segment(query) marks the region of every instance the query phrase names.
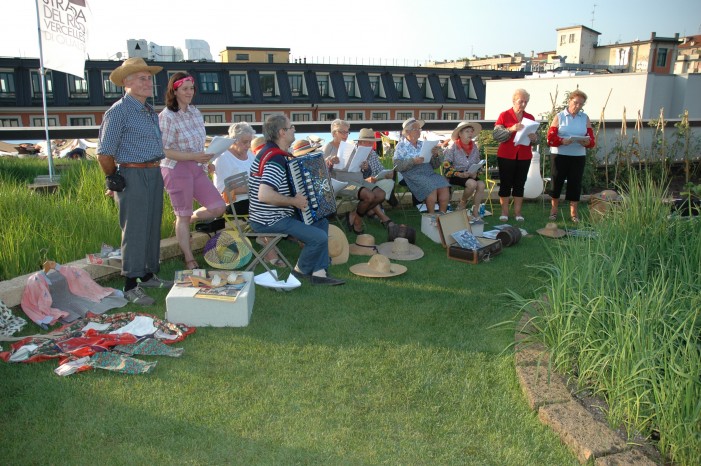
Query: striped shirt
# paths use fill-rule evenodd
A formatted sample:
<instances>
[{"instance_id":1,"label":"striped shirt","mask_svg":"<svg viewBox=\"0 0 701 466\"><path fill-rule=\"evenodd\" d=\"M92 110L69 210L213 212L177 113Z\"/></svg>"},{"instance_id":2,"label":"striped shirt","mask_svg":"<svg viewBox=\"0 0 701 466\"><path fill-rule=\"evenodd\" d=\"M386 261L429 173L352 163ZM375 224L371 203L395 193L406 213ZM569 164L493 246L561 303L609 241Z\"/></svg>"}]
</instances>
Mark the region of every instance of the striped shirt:
<instances>
[{"instance_id":1,"label":"striped shirt","mask_svg":"<svg viewBox=\"0 0 701 466\"><path fill-rule=\"evenodd\" d=\"M99 132L97 151L98 155L105 155L114 157L117 164L124 163L140 163L159 160L164 157L161 136L157 114L148 103L143 104L128 94L116 102L105 112Z\"/></svg>"},{"instance_id":2,"label":"striped shirt","mask_svg":"<svg viewBox=\"0 0 701 466\"><path fill-rule=\"evenodd\" d=\"M281 155L276 155L268 159L264 166L262 176L257 176L259 166L261 157L269 147L279 148L273 143L268 143L257 155L251 167L248 184L249 184L249 220L265 225L272 225L284 218L294 216L295 212L294 208L290 206L277 206L261 202L258 197L260 185L263 184L269 186L282 195L292 197L290 186L288 181L287 162L286 158Z\"/></svg>"},{"instance_id":3,"label":"striped shirt","mask_svg":"<svg viewBox=\"0 0 701 466\"><path fill-rule=\"evenodd\" d=\"M188 107L175 112L166 107L162 111L159 115L159 123L162 134L163 148L181 152L198 153L204 151L206 134L203 117L198 109L192 105L188 105ZM175 168L178 161L166 158L161 163L161 167L170 168Z\"/></svg>"}]
</instances>

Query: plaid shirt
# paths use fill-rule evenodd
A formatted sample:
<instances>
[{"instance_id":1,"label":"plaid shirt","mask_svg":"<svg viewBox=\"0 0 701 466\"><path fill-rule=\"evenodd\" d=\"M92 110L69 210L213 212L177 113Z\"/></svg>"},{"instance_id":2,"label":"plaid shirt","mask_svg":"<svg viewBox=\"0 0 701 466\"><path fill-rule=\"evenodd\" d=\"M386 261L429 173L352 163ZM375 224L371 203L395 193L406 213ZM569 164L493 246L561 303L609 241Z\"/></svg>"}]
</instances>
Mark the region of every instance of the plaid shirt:
<instances>
[{"instance_id":1,"label":"plaid shirt","mask_svg":"<svg viewBox=\"0 0 701 466\"><path fill-rule=\"evenodd\" d=\"M105 112L99 132L99 139L97 149L98 155L105 155L114 157L117 164L126 163L140 163L159 160L164 157L160 130L158 122L158 116L148 103L143 104L128 94L116 102Z\"/></svg>"},{"instance_id":2,"label":"plaid shirt","mask_svg":"<svg viewBox=\"0 0 701 466\"><path fill-rule=\"evenodd\" d=\"M159 115L159 121L164 149L175 150L181 152L185 152L198 153L204 151L206 134L203 117L197 108L189 104L186 109L182 109L177 112L174 112L166 107ZM166 158L161 163L161 167L169 168L173 168L177 165L177 161Z\"/></svg>"}]
</instances>

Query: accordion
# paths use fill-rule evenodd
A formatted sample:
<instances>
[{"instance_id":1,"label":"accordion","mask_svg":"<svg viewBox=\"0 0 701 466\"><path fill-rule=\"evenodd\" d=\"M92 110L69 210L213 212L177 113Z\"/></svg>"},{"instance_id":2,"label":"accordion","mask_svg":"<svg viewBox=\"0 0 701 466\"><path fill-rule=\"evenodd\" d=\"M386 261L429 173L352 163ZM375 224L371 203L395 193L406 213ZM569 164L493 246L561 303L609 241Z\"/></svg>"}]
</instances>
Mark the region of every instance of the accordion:
<instances>
[{"instance_id":1,"label":"accordion","mask_svg":"<svg viewBox=\"0 0 701 466\"><path fill-rule=\"evenodd\" d=\"M336 212L336 206L335 197L327 167L322 153L317 152L288 160L288 175L294 192L303 194L307 199L307 208L297 211L304 224L312 224L318 220L330 216Z\"/></svg>"}]
</instances>

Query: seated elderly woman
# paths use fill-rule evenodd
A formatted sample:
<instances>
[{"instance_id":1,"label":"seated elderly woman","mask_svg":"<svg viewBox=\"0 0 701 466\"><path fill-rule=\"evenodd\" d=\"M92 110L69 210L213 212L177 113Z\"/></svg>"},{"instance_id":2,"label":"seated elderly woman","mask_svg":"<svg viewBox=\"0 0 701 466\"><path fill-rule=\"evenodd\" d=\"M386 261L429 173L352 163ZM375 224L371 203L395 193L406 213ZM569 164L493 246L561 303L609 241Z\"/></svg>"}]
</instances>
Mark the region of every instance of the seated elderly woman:
<instances>
[{"instance_id":1,"label":"seated elderly woman","mask_svg":"<svg viewBox=\"0 0 701 466\"><path fill-rule=\"evenodd\" d=\"M215 168L213 176L213 181L217 189L222 195L227 203L229 203L229 193L225 193L225 179L232 175L240 173L248 173L255 157L255 153L251 149L252 141L255 136L255 130L246 122L239 122L231 125L228 131L228 137L234 141L231 145L228 150L224 152L212 162ZM235 191L236 197L234 204L238 215L247 215L249 210L248 191L247 186L241 186ZM227 213L232 214L231 206L227 206Z\"/></svg>"},{"instance_id":2,"label":"seated elderly woman","mask_svg":"<svg viewBox=\"0 0 701 466\"><path fill-rule=\"evenodd\" d=\"M459 203L458 209L465 209L468 201L474 195L472 217L479 218L479 207L484 198L485 184L480 178L477 170L470 171L470 168L479 163L481 158L477 145L472 139L481 132L481 124L463 120L453 132L451 138L454 142L444 152L444 174L452 185L464 187L463 195Z\"/></svg>"},{"instance_id":3,"label":"seated elderly woman","mask_svg":"<svg viewBox=\"0 0 701 466\"><path fill-rule=\"evenodd\" d=\"M440 213L446 213L450 197L450 190L448 181L442 176L434 171L441 163L441 149L437 146L432 149L432 157L428 163L420 155L423 143L419 140L424 121L411 118L404 122L402 134L404 138L396 145L393 160L395 169L401 173L409 189L418 200L425 203L429 213L435 213L435 204L438 203Z\"/></svg>"}]
</instances>

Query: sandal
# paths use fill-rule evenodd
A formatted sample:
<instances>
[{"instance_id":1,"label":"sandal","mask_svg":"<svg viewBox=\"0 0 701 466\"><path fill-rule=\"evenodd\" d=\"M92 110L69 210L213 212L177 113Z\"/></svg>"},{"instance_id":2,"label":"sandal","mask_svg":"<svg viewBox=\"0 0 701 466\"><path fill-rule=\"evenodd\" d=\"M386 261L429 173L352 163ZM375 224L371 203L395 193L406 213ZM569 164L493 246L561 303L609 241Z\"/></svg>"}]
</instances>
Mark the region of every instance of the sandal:
<instances>
[{"instance_id":1,"label":"sandal","mask_svg":"<svg viewBox=\"0 0 701 466\"><path fill-rule=\"evenodd\" d=\"M557 212L553 213L550 213L549 217L547 218L551 221L556 221L557 219Z\"/></svg>"},{"instance_id":2,"label":"sandal","mask_svg":"<svg viewBox=\"0 0 701 466\"><path fill-rule=\"evenodd\" d=\"M523 216L519 215L517 215L516 217L515 215L515 220L519 222L524 222L525 220Z\"/></svg>"},{"instance_id":3,"label":"sandal","mask_svg":"<svg viewBox=\"0 0 701 466\"><path fill-rule=\"evenodd\" d=\"M499 221L501 222L505 222L508 221L508 216L503 215L499 217Z\"/></svg>"},{"instance_id":4,"label":"sandal","mask_svg":"<svg viewBox=\"0 0 701 466\"><path fill-rule=\"evenodd\" d=\"M576 216L572 216L571 219L572 223L578 224L580 221L578 217Z\"/></svg>"},{"instance_id":5,"label":"sandal","mask_svg":"<svg viewBox=\"0 0 701 466\"><path fill-rule=\"evenodd\" d=\"M186 261L185 265L186 269L186 270L190 270L199 269L200 267L197 261L193 259L194 260Z\"/></svg>"}]
</instances>

